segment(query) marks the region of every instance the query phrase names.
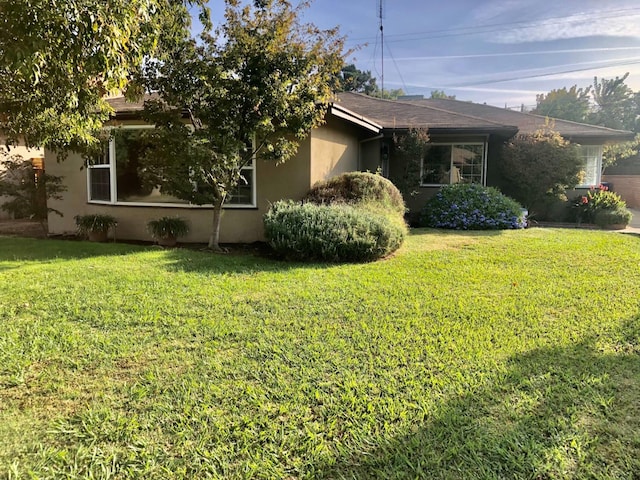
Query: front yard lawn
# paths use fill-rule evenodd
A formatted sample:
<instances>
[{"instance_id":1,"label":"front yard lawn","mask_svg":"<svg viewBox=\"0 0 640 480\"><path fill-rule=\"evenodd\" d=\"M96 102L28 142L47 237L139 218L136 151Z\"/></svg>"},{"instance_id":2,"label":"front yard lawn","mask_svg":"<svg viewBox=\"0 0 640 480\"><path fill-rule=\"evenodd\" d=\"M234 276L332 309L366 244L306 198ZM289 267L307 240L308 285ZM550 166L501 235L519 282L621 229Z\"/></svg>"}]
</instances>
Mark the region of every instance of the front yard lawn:
<instances>
[{"instance_id":1,"label":"front yard lawn","mask_svg":"<svg viewBox=\"0 0 640 480\"><path fill-rule=\"evenodd\" d=\"M564 478L635 479L640 466L640 237L579 230L533 229L485 233L445 233L417 229L393 258L371 264L340 265L292 264L249 255L220 255L117 244L100 244L0 237L0 478L307 478L311 479L436 478Z\"/></svg>"}]
</instances>

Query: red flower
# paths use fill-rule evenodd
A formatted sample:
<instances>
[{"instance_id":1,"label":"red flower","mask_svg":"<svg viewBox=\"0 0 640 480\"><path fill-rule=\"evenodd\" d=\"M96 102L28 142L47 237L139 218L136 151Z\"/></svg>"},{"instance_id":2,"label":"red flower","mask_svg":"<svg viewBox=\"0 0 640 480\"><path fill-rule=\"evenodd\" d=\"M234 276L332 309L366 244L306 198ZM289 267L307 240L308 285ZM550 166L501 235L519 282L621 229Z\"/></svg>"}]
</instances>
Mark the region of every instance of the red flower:
<instances>
[{"instance_id":1,"label":"red flower","mask_svg":"<svg viewBox=\"0 0 640 480\"><path fill-rule=\"evenodd\" d=\"M588 202L588 197L586 196L582 196L581 201L582 204L587 204Z\"/></svg>"}]
</instances>

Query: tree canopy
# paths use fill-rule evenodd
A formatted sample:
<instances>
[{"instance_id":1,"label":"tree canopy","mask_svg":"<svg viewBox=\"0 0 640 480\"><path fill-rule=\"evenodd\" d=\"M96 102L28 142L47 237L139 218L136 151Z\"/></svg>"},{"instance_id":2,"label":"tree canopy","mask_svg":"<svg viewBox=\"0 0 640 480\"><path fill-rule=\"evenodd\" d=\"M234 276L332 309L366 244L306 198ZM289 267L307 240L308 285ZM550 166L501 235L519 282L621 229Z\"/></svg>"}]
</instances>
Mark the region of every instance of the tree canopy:
<instances>
[{"instance_id":1,"label":"tree canopy","mask_svg":"<svg viewBox=\"0 0 640 480\"><path fill-rule=\"evenodd\" d=\"M552 90L546 94L540 94L536 96L537 107L531 112L535 114L578 122L587 122L590 111L590 87L583 89L575 85L567 89L566 87Z\"/></svg>"},{"instance_id":2,"label":"tree canopy","mask_svg":"<svg viewBox=\"0 0 640 480\"><path fill-rule=\"evenodd\" d=\"M147 158L150 167L147 171L154 183L167 193L196 204L210 204L214 206L209 248L218 249L221 208L230 192L243 180L242 169L257 157L282 163L295 155L299 142L309 134L310 130L322 123L332 94L332 83L342 66L343 39L336 29L323 31L313 25L301 23L299 17L307 2L293 9L287 0L262 0L244 8L238 0L226 0L225 22L210 34L205 32L199 42L192 40L184 42L163 61L149 61L145 73L147 88L158 92L160 100L146 103L145 116L158 127L149 133L155 146ZM186 113L190 126L181 120Z\"/></svg>"},{"instance_id":3,"label":"tree canopy","mask_svg":"<svg viewBox=\"0 0 640 480\"><path fill-rule=\"evenodd\" d=\"M367 95L373 95L380 90L376 82L376 78L372 76L371 72L359 70L354 64L350 64L344 66L336 77L336 83L335 87L336 91L343 91L363 93Z\"/></svg>"},{"instance_id":4,"label":"tree canopy","mask_svg":"<svg viewBox=\"0 0 640 480\"><path fill-rule=\"evenodd\" d=\"M146 56L162 56L162 51L188 33L190 18L187 6L193 4L204 5L205 0L19 0L0 0L0 133L10 144L22 136L28 146L40 146L44 144L56 148L77 147L95 142L95 133L111 112L104 95L126 91L131 95L142 93L139 89L127 89L134 73L138 71ZM207 10L203 7L201 18L207 23Z\"/></svg>"}]
</instances>

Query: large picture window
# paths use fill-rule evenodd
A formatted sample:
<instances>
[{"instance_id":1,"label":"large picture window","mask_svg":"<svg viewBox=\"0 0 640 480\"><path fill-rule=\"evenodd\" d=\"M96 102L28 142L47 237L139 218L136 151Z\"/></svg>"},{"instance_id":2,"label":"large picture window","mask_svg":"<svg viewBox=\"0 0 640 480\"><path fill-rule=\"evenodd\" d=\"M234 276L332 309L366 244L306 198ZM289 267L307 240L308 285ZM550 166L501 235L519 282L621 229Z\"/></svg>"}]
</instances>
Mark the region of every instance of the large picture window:
<instances>
[{"instance_id":1,"label":"large picture window","mask_svg":"<svg viewBox=\"0 0 640 480\"><path fill-rule=\"evenodd\" d=\"M104 149L104 154L88 166L88 191L89 201L98 203L127 204L149 206L191 206L188 202L162 193L159 188L145 182L144 175L144 166L142 160L146 150L149 146L143 135L144 129L153 127L137 126L133 127L114 129L111 133L110 138ZM241 169L241 177L238 185L228 196L226 207L236 208L245 207L252 207L256 206L255 189L255 158L250 163Z\"/></svg>"},{"instance_id":2,"label":"large picture window","mask_svg":"<svg viewBox=\"0 0 640 480\"><path fill-rule=\"evenodd\" d=\"M485 159L485 143L453 143L451 144L431 144L422 160L421 173L421 186L433 186L457 183L484 183Z\"/></svg>"},{"instance_id":3,"label":"large picture window","mask_svg":"<svg viewBox=\"0 0 640 480\"><path fill-rule=\"evenodd\" d=\"M599 145L582 145L580 148L580 154L583 161L584 170L584 175L581 187L598 186L601 181L601 174L602 156L603 148Z\"/></svg>"}]
</instances>

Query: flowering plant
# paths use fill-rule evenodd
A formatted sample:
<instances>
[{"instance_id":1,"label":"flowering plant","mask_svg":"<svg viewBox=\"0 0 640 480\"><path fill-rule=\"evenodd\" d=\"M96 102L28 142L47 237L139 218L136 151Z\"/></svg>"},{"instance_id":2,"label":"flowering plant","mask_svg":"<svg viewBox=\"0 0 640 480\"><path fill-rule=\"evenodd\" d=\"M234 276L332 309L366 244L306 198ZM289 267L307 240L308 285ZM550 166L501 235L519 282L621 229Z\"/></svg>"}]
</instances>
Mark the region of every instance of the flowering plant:
<instances>
[{"instance_id":1,"label":"flowering plant","mask_svg":"<svg viewBox=\"0 0 640 480\"><path fill-rule=\"evenodd\" d=\"M504 195L495 188L482 186L477 184L455 184L444 186L437 194L428 201L423 210L421 224L428 227L464 230L489 230L525 228L527 224L526 212L518 202Z\"/></svg>"},{"instance_id":2,"label":"flowering plant","mask_svg":"<svg viewBox=\"0 0 640 480\"><path fill-rule=\"evenodd\" d=\"M586 194L574 198L572 205L576 212L576 219L578 223L594 223L599 212L606 211L626 209L626 204L619 195L609 190L608 186L600 184L598 187L592 186Z\"/></svg>"}]
</instances>

